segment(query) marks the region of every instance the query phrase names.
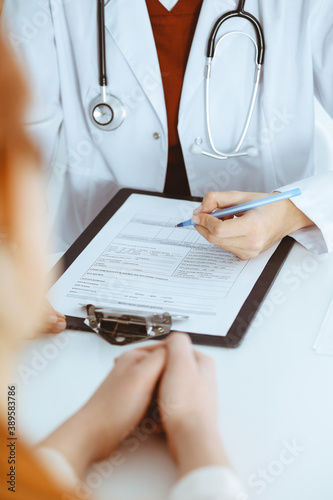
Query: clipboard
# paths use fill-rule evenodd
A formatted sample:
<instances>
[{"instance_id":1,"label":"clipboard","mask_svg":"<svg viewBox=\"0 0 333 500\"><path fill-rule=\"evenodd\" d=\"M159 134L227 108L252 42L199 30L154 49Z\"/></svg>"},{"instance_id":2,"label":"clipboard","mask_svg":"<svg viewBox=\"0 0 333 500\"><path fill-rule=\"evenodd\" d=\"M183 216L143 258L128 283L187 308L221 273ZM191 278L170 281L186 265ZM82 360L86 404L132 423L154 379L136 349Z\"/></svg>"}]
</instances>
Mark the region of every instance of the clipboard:
<instances>
[{"instance_id":1,"label":"clipboard","mask_svg":"<svg viewBox=\"0 0 333 500\"><path fill-rule=\"evenodd\" d=\"M199 345L203 345L227 348L236 348L241 344L252 321L255 317L290 251L294 245L294 241L291 237L287 236L281 242L267 263L237 315L226 336L220 336L195 333L189 333L193 343ZM196 197L182 197L172 196L154 192L124 188L120 190L102 210L66 252L55 268L51 270L51 275L54 279L60 263L63 273L67 270L86 247L130 196L132 194L147 195L175 199L199 202L203 199ZM83 318L79 318L71 316L67 316L67 329L92 332L92 329ZM155 340L164 339L167 335L159 335ZM101 336L105 338L105 331L101 330ZM53 281L51 286L61 277L59 276Z\"/></svg>"}]
</instances>

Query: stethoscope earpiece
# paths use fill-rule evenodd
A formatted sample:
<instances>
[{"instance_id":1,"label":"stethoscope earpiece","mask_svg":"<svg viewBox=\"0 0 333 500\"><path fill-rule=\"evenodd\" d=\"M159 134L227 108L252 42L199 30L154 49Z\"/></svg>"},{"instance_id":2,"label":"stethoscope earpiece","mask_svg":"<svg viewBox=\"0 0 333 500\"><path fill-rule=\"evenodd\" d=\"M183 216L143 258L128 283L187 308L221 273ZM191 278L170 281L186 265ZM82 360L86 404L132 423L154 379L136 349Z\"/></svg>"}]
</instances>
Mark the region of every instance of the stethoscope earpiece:
<instances>
[{"instance_id":1,"label":"stethoscope earpiece","mask_svg":"<svg viewBox=\"0 0 333 500\"><path fill-rule=\"evenodd\" d=\"M201 155L202 153L202 148L199 144L195 143L193 143L190 148L190 152L193 154L197 155Z\"/></svg>"},{"instance_id":2,"label":"stethoscope earpiece","mask_svg":"<svg viewBox=\"0 0 333 500\"><path fill-rule=\"evenodd\" d=\"M247 156L248 156L253 158L258 157L259 153L258 149L255 147L252 147L248 148L247 152Z\"/></svg>"},{"instance_id":3,"label":"stethoscope earpiece","mask_svg":"<svg viewBox=\"0 0 333 500\"><path fill-rule=\"evenodd\" d=\"M201 145L201 141L200 143L197 137L190 147L190 152L195 155L203 155L212 158L220 160L242 157L247 156L254 158L258 156L259 152L257 148L253 146L248 148L249 149L232 153L224 154L227 156L223 156L219 153L213 153L206 151L204 151Z\"/></svg>"}]
</instances>

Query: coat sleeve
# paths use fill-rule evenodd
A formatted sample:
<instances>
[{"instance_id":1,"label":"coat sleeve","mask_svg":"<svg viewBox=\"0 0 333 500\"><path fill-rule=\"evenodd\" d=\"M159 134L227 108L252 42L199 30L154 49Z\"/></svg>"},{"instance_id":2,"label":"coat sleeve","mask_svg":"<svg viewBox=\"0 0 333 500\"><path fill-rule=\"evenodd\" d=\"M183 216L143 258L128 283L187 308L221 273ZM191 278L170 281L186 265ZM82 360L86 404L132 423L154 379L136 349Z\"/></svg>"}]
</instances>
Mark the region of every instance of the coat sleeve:
<instances>
[{"instance_id":1,"label":"coat sleeve","mask_svg":"<svg viewBox=\"0 0 333 500\"><path fill-rule=\"evenodd\" d=\"M226 467L212 466L197 469L189 473L174 485L168 497L168 500L244 500L248 499L244 489L233 471ZM66 458L59 452L51 448L41 446L36 448L36 454L37 458L57 483L69 489L79 489L81 482ZM98 499L98 491L93 495Z\"/></svg>"},{"instance_id":2,"label":"coat sleeve","mask_svg":"<svg viewBox=\"0 0 333 500\"><path fill-rule=\"evenodd\" d=\"M302 188L302 195L291 200L294 204L314 222L315 226L299 230L292 234L295 239L309 250L318 254L333 251L333 165L331 165L331 171L305 179L287 186L277 188L280 192L297 187ZM309 24L313 65L314 87L315 96L333 119L333 9L331 0L322 0L316 4L317 9L309 20Z\"/></svg>"},{"instance_id":3,"label":"coat sleeve","mask_svg":"<svg viewBox=\"0 0 333 500\"><path fill-rule=\"evenodd\" d=\"M319 174L289 185L277 188L276 190L281 192L296 188L297 187L301 188L302 192L300 196L290 199L304 214L314 222L315 226L301 229L291 234L292 237L310 251L316 254L320 254L333 251L333 171Z\"/></svg>"},{"instance_id":4,"label":"coat sleeve","mask_svg":"<svg viewBox=\"0 0 333 500\"><path fill-rule=\"evenodd\" d=\"M319 8L316 15L313 20L311 27L312 59L313 61L314 81L315 95L325 109L333 119L333 61L332 57L333 49L333 6L331 0L321 0Z\"/></svg>"},{"instance_id":5,"label":"coat sleeve","mask_svg":"<svg viewBox=\"0 0 333 500\"><path fill-rule=\"evenodd\" d=\"M248 498L235 474L229 469L225 467L211 466L198 469L188 474L177 483L172 490L168 499L170 500L239 500Z\"/></svg>"},{"instance_id":6,"label":"coat sleeve","mask_svg":"<svg viewBox=\"0 0 333 500\"><path fill-rule=\"evenodd\" d=\"M30 88L31 102L25 121L32 136L39 144L44 155L46 165L50 167L54 159L58 144L60 128L63 120L60 93L59 72L53 22L53 17L57 12L52 10L50 1L40 2L36 0L6 0L1 18L2 28L18 57Z\"/></svg>"}]
</instances>

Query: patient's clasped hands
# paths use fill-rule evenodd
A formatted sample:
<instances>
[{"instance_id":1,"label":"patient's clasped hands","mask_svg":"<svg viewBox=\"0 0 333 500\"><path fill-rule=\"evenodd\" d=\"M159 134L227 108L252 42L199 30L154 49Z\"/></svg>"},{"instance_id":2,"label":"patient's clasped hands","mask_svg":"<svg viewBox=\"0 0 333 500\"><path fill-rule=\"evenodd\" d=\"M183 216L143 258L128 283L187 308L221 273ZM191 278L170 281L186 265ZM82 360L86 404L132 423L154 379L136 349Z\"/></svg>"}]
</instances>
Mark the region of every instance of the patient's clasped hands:
<instances>
[{"instance_id":1,"label":"patient's clasped hands","mask_svg":"<svg viewBox=\"0 0 333 500\"><path fill-rule=\"evenodd\" d=\"M186 334L175 333L170 335L166 341L128 351L117 359L114 367L96 392L86 404L42 443L62 453L73 467L79 477L83 477L91 463L108 457L127 436L138 426L145 416L152 401L156 399L158 410L154 413L165 432L170 451L177 464L180 476L200 467L212 465L228 465L227 459L224 453L218 428L215 371L213 361L208 357L193 349L190 339Z\"/></svg>"}]
</instances>

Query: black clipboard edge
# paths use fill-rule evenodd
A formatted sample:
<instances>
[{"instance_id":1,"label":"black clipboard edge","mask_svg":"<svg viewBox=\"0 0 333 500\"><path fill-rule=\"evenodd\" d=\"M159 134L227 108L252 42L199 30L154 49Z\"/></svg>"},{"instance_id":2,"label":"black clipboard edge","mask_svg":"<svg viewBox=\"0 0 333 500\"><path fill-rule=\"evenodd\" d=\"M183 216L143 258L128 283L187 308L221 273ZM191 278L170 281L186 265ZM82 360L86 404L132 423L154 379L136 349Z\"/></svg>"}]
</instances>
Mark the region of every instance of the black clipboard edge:
<instances>
[{"instance_id":1,"label":"black clipboard edge","mask_svg":"<svg viewBox=\"0 0 333 500\"><path fill-rule=\"evenodd\" d=\"M283 264L290 252L295 242L296 241L287 235L281 242L267 263L265 267L240 310L234 322L230 328L226 337L222 337L225 340L224 347L238 347L245 336L246 332L257 313L261 305L271 288Z\"/></svg>"},{"instance_id":2,"label":"black clipboard edge","mask_svg":"<svg viewBox=\"0 0 333 500\"><path fill-rule=\"evenodd\" d=\"M285 260L289 254L295 242L291 237L287 236L281 242L269 260L266 265L240 310L234 322L230 328L226 336L223 337L212 335L189 333L193 343L197 345L205 345L214 347L235 348L240 345L251 323L272 286ZM124 188L119 191L102 210L89 225L71 246L57 264L50 272L52 286L59 278L59 265L62 271L61 275L66 271L90 242L124 203L131 194L138 194L201 202L202 198L194 197L180 198L176 196L166 196L162 193ZM85 325L82 318L67 316L67 328L72 330L93 331ZM156 340L163 340L164 336Z\"/></svg>"}]
</instances>

